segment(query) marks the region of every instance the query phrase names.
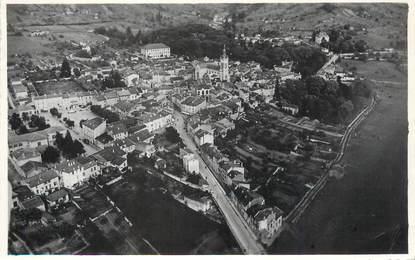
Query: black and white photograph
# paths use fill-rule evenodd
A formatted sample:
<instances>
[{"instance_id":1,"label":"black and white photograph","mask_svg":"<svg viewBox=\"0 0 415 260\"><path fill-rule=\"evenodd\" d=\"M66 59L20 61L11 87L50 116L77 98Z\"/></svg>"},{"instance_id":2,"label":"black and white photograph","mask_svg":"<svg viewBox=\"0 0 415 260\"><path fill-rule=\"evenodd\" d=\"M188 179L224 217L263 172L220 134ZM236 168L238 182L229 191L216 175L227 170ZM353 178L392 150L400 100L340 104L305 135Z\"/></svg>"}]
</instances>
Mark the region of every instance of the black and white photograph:
<instances>
[{"instance_id":1,"label":"black and white photograph","mask_svg":"<svg viewBox=\"0 0 415 260\"><path fill-rule=\"evenodd\" d=\"M338 255L395 255L409 255L408 184L408 133L408 18L410 9L407 2L246 3L64 3L15 3L6 1L3 20L4 54L1 61L5 77L1 84L4 103L4 131L8 146L4 160L4 185L7 189L7 228L7 255Z\"/></svg>"}]
</instances>

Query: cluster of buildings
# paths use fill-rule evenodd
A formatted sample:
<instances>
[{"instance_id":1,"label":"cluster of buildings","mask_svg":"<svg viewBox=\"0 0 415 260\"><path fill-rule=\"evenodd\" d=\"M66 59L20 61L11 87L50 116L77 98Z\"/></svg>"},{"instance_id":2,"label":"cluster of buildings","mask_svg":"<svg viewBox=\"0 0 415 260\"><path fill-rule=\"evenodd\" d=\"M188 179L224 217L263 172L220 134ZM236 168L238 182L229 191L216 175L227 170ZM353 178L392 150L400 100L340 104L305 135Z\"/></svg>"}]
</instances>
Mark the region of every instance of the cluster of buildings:
<instances>
[{"instance_id":1,"label":"cluster of buildings","mask_svg":"<svg viewBox=\"0 0 415 260\"><path fill-rule=\"evenodd\" d=\"M128 61L130 66L125 66L121 53L114 66L83 70L78 80L85 82L104 79L111 76L111 71L118 70L127 87L102 90L86 89L80 92L38 96L33 85L16 83L11 85L12 93L15 100L22 100L22 104L12 110L17 113L39 114L46 113L53 108L60 110L77 110L88 109L89 104L99 105L103 110L118 114L121 120L109 123L103 114L81 122L81 136L98 150L93 153L52 165L42 164L41 154L45 146L55 146L56 133L66 134L67 129L62 127L52 127L41 131L20 135L9 135L10 158L21 179L13 184L16 195L14 205L21 208L34 207L44 209L69 200L71 192L91 180L108 174L112 168L121 173L127 169L127 155L135 150L139 156L152 157L156 151L152 141L156 133L173 124L173 109L179 110L190 117L185 127L220 181L231 190L231 196L241 213L261 240L265 241L274 236L281 226L283 212L277 208L265 206L262 196L250 190L250 185L243 162L236 160L231 160L221 153L214 144L215 138L224 137L236 127L234 121L244 116L243 101L253 108L262 103L269 103L273 99L277 80L283 84L288 79L298 79L299 75L291 71L292 63L288 62L272 70L265 70L257 63L229 62L225 47L219 60L204 59L199 61L190 62L171 56L169 47L163 44L150 44L141 48L139 56L144 58L141 63L135 62L133 54ZM184 170L189 174L198 174L200 170L198 158L188 150L182 149L179 156L182 161ZM180 197L199 210L206 212L212 207L211 200L191 195ZM19 194L19 190L29 190L32 195L23 197ZM40 196L49 198L49 202L45 204ZM289 111L291 105L284 104Z\"/></svg>"},{"instance_id":2,"label":"cluster of buildings","mask_svg":"<svg viewBox=\"0 0 415 260\"><path fill-rule=\"evenodd\" d=\"M193 115L187 122L187 131L194 140L201 152L204 161L208 163L209 168L211 169L222 184L230 189L230 197L253 230L261 241L265 243L271 243L275 237L282 225L283 211L276 207L269 207L265 205L265 199L259 194L251 190L250 182L246 175L246 170L243 163L239 160L231 160L218 149L214 143L215 138L220 136L224 137L235 128L234 120L226 113L220 113L214 108L207 109L200 115ZM183 159L186 170L189 170L190 164L187 158L183 156ZM182 153L189 157L191 162L197 160L191 153L187 152ZM220 115L218 118L214 115Z\"/></svg>"},{"instance_id":3,"label":"cluster of buildings","mask_svg":"<svg viewBox=\"0 0 415 260\"><path fill-rule=\"evenodd\" d=\"M247 44L252 44L259 43L261 44L266 42L270 43L272 47L276 46L280 47L286 44L300 45L302 44L302 40L291 35L290 36L276 37L264 37L260 34L257 34L253 36L248 36L242 33L240 34L235 36L236 41L238 39L243 41Z\"/></svg>"}]
</instances>

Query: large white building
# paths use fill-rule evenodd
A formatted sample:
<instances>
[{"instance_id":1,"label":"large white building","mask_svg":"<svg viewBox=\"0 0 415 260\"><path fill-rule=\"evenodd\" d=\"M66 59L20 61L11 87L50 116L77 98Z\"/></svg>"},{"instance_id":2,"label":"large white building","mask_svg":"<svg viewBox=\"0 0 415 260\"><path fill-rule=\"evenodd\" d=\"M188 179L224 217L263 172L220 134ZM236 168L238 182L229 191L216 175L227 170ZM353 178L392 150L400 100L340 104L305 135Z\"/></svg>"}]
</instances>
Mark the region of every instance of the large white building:
<instances>
[{"instance_id":1,"label":"large white building","mask_svg":"<svg viewBox=\"0 0 415 260\"><path fill-rule=\"evenodd\" d=\"M172 122L172 114L163 110L158 113L154 114L145 114L138 118L139 123L143 125L145 125L149 132L153 132L166 127L170 125Z\"/></svg>"},{"instance_id":2,"label":"large white building","mask_svg":"<svg viewBox=\"0 0 415 260\"><path fill-rule=\"evenodd\" d=\"M95 177L101 174L101 168L99 164L94 160L87 158L78 158L78 160L72 160L64 162L56 166L56 171L60 174L62 183L64 187L71 189L88 181L91 177Z\"/></svg>"},{"instance_id":3,"label":"large white building","mask_svg":"<svg viewBox=\"0 0 415 260\"><path fill-rule=\"evenodd\" d=\"M187 173L194 173L198 174L199 172L199 161L196 157L191 151L186 148L187 149L181 149L180 151L180 155L183 161L183 165Z\"/></svg>"},{"instance_id":4,"label":"large white building","mask_svg":"<svg viewBox=\"0 0 415 260\"><path fill-rule=\"evenodd\" d=\"M148 44L142 47L141 48L141 53L145 58L156 59L162 58L166 58L170 57L170 47L162 43L151 43L153 44Z\"/></svg>"},{"instance_id":5,"label":"large white building","mask_svg":"<svg viewBox=\"0 0 415 260\"><path fill-rule=\"evenodd\" d=\"M68 94L64 94L46 95L33 97L31 105L34 105L37 111L44 110L48 111L52 108L57 108L58 110L63 109L72 109L78 107L82 104L84 106L94 101L96 94L92 92L78 92L76 93Z\"/></svg>"}]
</instances>

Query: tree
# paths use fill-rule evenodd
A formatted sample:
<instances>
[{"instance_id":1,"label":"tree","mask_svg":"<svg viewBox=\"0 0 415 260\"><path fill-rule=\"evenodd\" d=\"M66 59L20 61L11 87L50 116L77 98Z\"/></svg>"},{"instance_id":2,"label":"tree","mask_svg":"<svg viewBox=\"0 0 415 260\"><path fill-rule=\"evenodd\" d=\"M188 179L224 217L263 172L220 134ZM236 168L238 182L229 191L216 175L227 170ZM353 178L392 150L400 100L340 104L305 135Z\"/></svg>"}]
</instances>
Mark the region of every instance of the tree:
<instances>
[{"instance_id":1,"label":"tree","mask_svg":"<svg viewBox=\"0 0 415 260\"><path fill-rule=\"evenodd\" d=\"M77 157L77 155L85 153L84 147L82 143L78 140L75 140L73 144L74 149L73 149L74 151L74 153Z\"/></svg>"},{"instance_id":2,"label":"tree","mask_svg":"<svg viewBox=\"0 0 415 260\"><path fill-rule=\"evenodd\" d=\"M79 125L81 129L82 127L83 122L87 121L84 119L83 119L81 121L80 119Z\"/></svg>"},{"instance_id":3,"label":"tree","mask_svg":"<svg viewBox=\"0 0 415 260\"><path fill-rule=\"evenodd\" d=\"M26 126L25 125L21 125L18 131L20 135L21 134L24 134L29 133L29 132Z\"/></svg>"},{"instance_id":4,"label":"tree","mask_svg":"<svg viewBox=\"0 0 415 260\"><path fill-rule=\"evenodd\" d=\"M166 128L166 138L169 142L174 143L178 143L182 142L182 139L181 139L179 134L176 129L170 126Z\"/></svg>"},{"instance_id":5,"label":"tree","mask_svg":"<svg viewBox=\"0 0 415 260\"><path fill-rule=\"evenodd\" d=\"M74 68L73 72L75 76L76 78L77 76L77 78L81 76L81 72L80 72L79 68Z\"/></svg>"},{"instance_id":6,"label":"tree","mask_svg":"<svg viewBox=\"0 0 415 260\"><path fill-rule=\"evenodd\" d=\"M42 154L41 153L42 162L47 163L55 163L59 162L60 157L60 153L59 150L58 150L52 146L48 146Z\"/></svg>"},{"instance_id":7,"label":"tree","mask_svg":"<svg viewBox=\"0 0 415 260\"><path fill-rule=\"evenodd\" d=\"M367 48L367 43L363 40L358 40L354 45L354 46L356 50L356 51L361 52L365 52Z\"/></svg>"},{"instance_id":8,"label":"tree","mask_svg":"<svg viewBox=\"0 0 415 260\"><path fill-rule=\"evenodd\" d=\"M69 120L69 118L66 122L66 124L69 128L73 128L74 126L74 121L73 120Z\"/></svg>"},{"instance_id":9,"label":"tree","mask_svg":"<svg viewBox=\"0 0 415 260\"><path fill-rule=\"evenodd\" d=\"M65 142L63 137L61 133L57 132L56 133L56 144L58 148L58 149L63 150L64 144Z\"/></svg>"},{"instance_id":10,"label":"tree","mask_svg":"<svg viewBox=\"0 0 415 260\"><path fill-rule=\"evenodd\" d=\"M64 141L64 146L65 146L69 147L73 145L73 140L71 135L69 131L70 130L67 130Z\"/></svg>"},{"instance_id":11,"label":"tree","mask_svg":"<svg viewBox=\"0 0 415 260\"><path fill-rule=\"evenodd\" d=\"M30 120L29 116L27 112L23 112L22 115L23 122L24 121L29 121Z\"/></svg>"},{"instance_id":12,"label":"tree","mask_svg":"<svg viewBox=\"0 0 415 260\"><path fill-rule=\"evenodd\" d=\"M9 124L11 125L11 128L12 130L16 130L20 128L22 124L22 121L19 115L20 114L15 113L14 112L9 120Z\"/></svg>"},{"instance_id":13,"label":"tree","mask_svg":"<svg viewBox=\"0 0 415 260\"><path fill-rule=\"evenodd\" d=\"M58 110L54 107L55 108L51 108L50 111L50 113L54 116L58 116L59 114Z\"/></svg>"},{"instance_id":14,"label":"tree","mask_svg":"<svg viewBox=\"0 0 415 260\"><path fill-rule=\"evenodd\" d=\"M47 122L46 121L44 117L41 117L36 115L32 115L31 117L31 121L29 122L29 126L32 127L37 127L38 130L43 130L50 127L50 125L45 123Z\"/></svg>"},{"instance_id":15,"label":"tree","mask_svg":"<svg viewBox=\"0 0 415 260\"><path fill-rule=\"evenodd\" d=\"M70 65L68 61L65 56L65 58L64 58L61 66L61 70L60 77L63 78L70 77L71 75L71 69Z\"/></svg>"}]
</instances>

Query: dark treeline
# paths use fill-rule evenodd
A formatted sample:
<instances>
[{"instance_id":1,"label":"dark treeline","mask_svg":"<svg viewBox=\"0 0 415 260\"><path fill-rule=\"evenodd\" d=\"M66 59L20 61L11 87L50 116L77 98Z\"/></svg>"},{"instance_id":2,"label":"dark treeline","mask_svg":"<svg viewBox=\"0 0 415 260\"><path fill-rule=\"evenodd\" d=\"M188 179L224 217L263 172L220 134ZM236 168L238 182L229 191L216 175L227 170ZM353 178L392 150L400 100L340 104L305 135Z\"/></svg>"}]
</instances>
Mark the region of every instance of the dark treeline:
<instances>
[{"instance_id":1,"label":"dark treeline","mask_svg":"<svg viewBox=\"0 0 415 260\"><path fill-rule=\"evenodd\" d=\"M284 99L293 104L298 105L300 116L307 116L313 119L317 119L323 122L332 124L343 123L358 111L366 104L366 100L371 96L373 84L367 80L358 80L349 86L340 82L332 81L327 81L319 77L309 77L304 80L287 80L285 87L276 87L276 92L275 97L280 100Z\"/></svg>"},{"instance_id":2,"label":"dark treeline","mask_svg":"<svg viewBox=\"0 0 415 260\"><path fill-rule=\"evenodd\" d=\"M100 27L94 31L117 40L117 44L129 47L136 45L159 42L167 44L171 49L172 53L192 59L203 58L201 57L217 58L221 55L223 46L226 45L230 56L232 60L238 60L242 62L253 61L260 63L263 67L271 69L275 65L281 65L282 61L289 60L294 61L294 71L301 73L304 78L315 73L326 62L326 57L319 49L308 46L300 46L286 45L279 47L273 47L269 42L251 44L239 39L234 39L234 34L227 30L217 30L201 24L191 24L164 29L160 29L146 34L144 34L139 30L135 36L129 27L124 33L116 28L108 28Z\"/></svg>"}]
</instances>

